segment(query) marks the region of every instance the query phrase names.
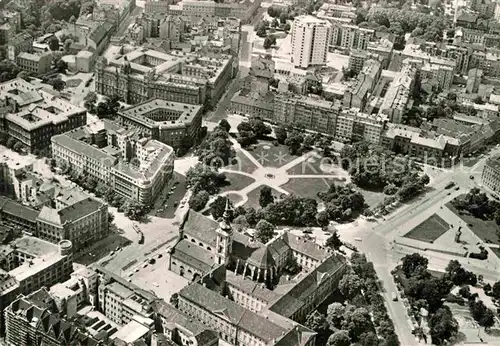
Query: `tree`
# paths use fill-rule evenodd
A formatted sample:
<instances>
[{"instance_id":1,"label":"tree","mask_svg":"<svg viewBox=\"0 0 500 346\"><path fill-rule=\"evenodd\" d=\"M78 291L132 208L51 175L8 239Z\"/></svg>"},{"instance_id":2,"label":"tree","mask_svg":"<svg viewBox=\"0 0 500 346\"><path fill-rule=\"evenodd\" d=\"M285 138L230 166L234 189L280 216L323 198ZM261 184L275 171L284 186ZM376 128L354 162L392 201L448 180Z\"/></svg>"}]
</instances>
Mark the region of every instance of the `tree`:
<instances>
[{"instance_id":1,"label":"tree","mask_svg":"<svg viewBox=\"0 0 500 346\"><path fill-rule=\"evenodd\" d=\"M220 187L225 183L226 177L223 173L219 173L216 168L211 168L206 165L202 163L199 163L189 169L186 175L186 183L188 187L191 187L194 193L204 190L210 194L214 194L218 192Z\"/></svg>"},{"instance_id":2,"label":"tree","mask_svg":"<svg viewBox=\"0 0 500 346\"><path fill-rule=\"evenodd\" d=\"M491 291L490 295L496 299L500 299L500 281L496 281L498 282L495 282L491 289Z\"/></svg>"},{"instance_id":3,"label":"tree","mask_svg":"<svg viewBox=\"0 0 500 346\"><path fill-rule=\"evenodd\" d=\"M59 40L54 34L49 40L48 44L51 51L58 51L59 49Z\"/></svg>"},{"instance_id":4,"label":"tree","mask_svg":"<svg viewBox=\"0 0 500 346\"><path fill-rule=\"evenodd\" d=\"M265 220L261 220L257 223L256 228L255 236L261 243L265 244L271 240L274 236L275 228L273 224Z\"/></svg>"},{"instance_id":5,"label":"tree","mask_svg":"<svg viewBox=\"0 0 500 346\"><path fill-rule=\"evenodd\" d=\"M334 250L339 250L340 248L343 244L339 237L337 231L333 232L331 236L326 240L325 245L326 246Z\"/></svg>"},{"instance_id":6,"label":"tree","mask_svg":"<svg viewBox=\"0 0 500 346\"><path fill-rule=\"evenodd\" d=\"M320 345L324 345L328 339L329 335L331 334L328 323L325 316L316 310L309 314L306 320L304 326L318 333L316 337L316 343Z\"/></svg>"},{"instance_id":7,"label":"tree","mask_svg":"<svg viewBox=\"0 0 500 346\"><path fill-rule=\"evenodd\" d=\"M447 306L445 306L437 310L435 314L433 314L429 320L430 335L432 339L432 343L436 345L440 345L444 344L458 334L458 323Z\"/></svg>"},{"instance_id":8,"label":"tree","mask_svg":"<svg viewBox=\"0 0 500 346\"><path fill-rule=\"evenodd\" d=\"M472 317L477 321L479 325L484 327L489 328L494 325L495 321L493 311L485 306L481 300L476 301L476 298L469 300L469 306Z\"/></svg>"},{"instance_id":9,"label":"tree","mask_svg":"<svg viewBox=\"0 0 500 346\"><path fill-rule=\"evenodd\" d=\"M228 201L227 197L222 196L218 196L210 205L210 212L214 219L216 220L222 217L226 208L226 204ZM229 204L231 205L232 204L229 200Z\"/></svg>"},{"instance_id":10,"label":"tree","mask_svg":"<svg viewBox=\"0 0 500 346\"><path fill-rule=\"evenodd\" d=\"M234 157L235 153L232 147L228 132L222 126L216 126L213 130L203 141L199 146L197 152L199 156L199 161L202 162L211 167L219 167L222 165L228 164L231 158Z\"/></svg>"},{"instance_id":11,"label":"tree","mask_svg":"<svg viewBox=\"0 0 500 346\"><path fill-rule=\"evenodd\" d=\"M222 119L222 121L221 119L218 125L224 129L225 129L225 131L229 133L231 128L231 126L227 120L226 119Z\"/></svg>"},{"instance_id":12,"label":"tree","mask_svg":"<svg viewBox=\"0 0 500 346\"><path fill-rule=\"evenodd\" d=\"M261 119L257 118L254 118L249 121L252 130L257 138L261 138L267 135L271 134L272 130L269 126L264 123Z\"/></svg>"},{"instance_id":13,"label":"tree","mask_svg":"<svg viewBox=\"0 0 500 346\"><path fill-rule=\"evenodd\" d=\"M279 21L275 18L274 18L271 24L271 25L273 28L277 28L279 25Z\"/></svg>"},{"instance_id":14,"label":"tree","mask_svg":"<svg viewBox=\"0 0 500 346\"><path fill-rule=\"evenodd\" d=\"M264 49L268 49L272 47L276 44L276 37L274 36L266 36L266 37L263 44Z\"/></svg>"},{"instance_id":15,"label":"tree","mask_svg":"<svg viewBox=\"0 0 500 346\"><path fill-rule=\"evenodd\" d=\"M266 21L260 21L255 30L256 31L256 35L260 37L265 37L267 33L267 28L268 26Z\"/></svg>"},{"instance_id":16,"label":"tree","mask_svg":"<svg viewBox=\"0 0 500 346\"><path fill-rule=\"evenodd\" d=\"M363 287L363 283L359 276L353 273L350 273L343 276L339 283L339 289L342 295L348 300L352 299L359 294L360 294Z\"/></svg>"},{"instance_id":17,"label":"tree","mask_svg":"<svg viewBox=\"0 0 500 346\"><path fill-rule=\"evenodd\" d=\"M91 114L95 113L95 104L97 101L98 100L97 95L94 91L91 91L85 96L84 101L84 106Z\"/></svg>"},{"instance_id":18,"label":"tree","mask_svg":"<svg viewBox=\"0 0 500 346\"><path fill-rule=\"evenodd\" d=\"M288 23L286 23L284 27L284 31L287 33L290 31L291 27L292 26Z\"/></svg>"},{"instance_id":19,"label":"tree","mask_svg":"<svg viewBox=\"0 0 500 346\"><path fill-rule=\"evenodd\" d=\"M406 276L409 277L413 276L417 269L424 270L426 270L428 265L428 259L424 257L418 253L414 253L410 255L406 255L402 260L402 269Z\"/></svg>"},{"instance_id":20,"label":"tree","mask_svg":"<svg viewBox=\"0 0 500 346\"><path fill-rule=\"evenodd\" d=\"M66 84L62 79L58 78L52 78L48 80L47 83L48 84L52 86L54 90L58 91L62 91L65 88Z\"/></svg>"},{"instance_id":21,"label":"tree","mask_svg":"<svg viewBox=\"0 0 500 346\"><path fill-rule=\"evenodd\" d=\"M176 308L178 307L178 293L174 293L170 298L170 304Z\"/></svg>"},{"instance_id":22,"label":"tree","mask_svg":"<svg viewBox=\"0 0 500 346\"><path fill-rule=\"evenodd\" d=\"M373 329L373 326L371 320L370 315L367 309L363 308L356 308L355 310L344 313L344 320L342 323L342 329L348 331L350 339L354 341L358 341L360 336L364 333Z\"/></svg>"},{"instance_id":23,"label":"tree","mask_svg":"<svg viewBox=\"0 0 500 346\"><path fill-rule=\"evenodd\" d=\"M6 142L6 147L10 149L12 149L14 145L16 142L16 140L12 137L8 137L7 141Z\"/></svg>"},{"instance_id":24,"label":"tree","mask_svg":"<svg viewBox=\"0 0 500 346\"><path fill-rule=\"evenodd\" d=\"M104 118L108 118L112 119L116 117L117 114L120 109L120 101L122 101L122 99L119 95L114 95L114 96L107 98L103 101L99 102L98 106L97 104L96 114L100 119Z\"/></svg>"},{"instance_id":25,"label":"tree","mask_svg":"<svg viewBox=\"0 0 500 346\"><path fill-rule=\"evenodd\" d=\"M193 193L190 198L189 201L189 207L195 211L201 211L205 206L208 203L210 196L208 192L204 190L202 190L197 193Z\"/></svg>"},{"instance_id":26,"label":"tree","mask_svg":"<svg viewBox=\"0 0 500 346\"><path fill-rule=\"evenodd\" d=\"M460 286L465 284L472 285L477 285L477 276L473 273L465 270L457 260L451 260L445 270L446 274L453 283L454 284Z\"/></svg>"},{"instance_id":27,"label":"tree","mask_svg":"<svg viewBox=\"0 0 500 346\"><path fill-rule=\"evenodd\" d=\"M326 316L328 324L329 324L331 329L339 329L343 320L343 316L345 311L346 311L346 307L340 303L336 302L331 304L330 304L327 309L327 316Z\"/></svg>"},{"instance_id":28,"label":"tree","mask_svg":"<svg viewBox=\"0 0 500 346\"><path fill-rule=\"evenodd\" d=\"M304 136L300 133L296 131L295 131L291 133L293 134L288 135L285 141L285 145L287 145L289 149L290 153L290 154L295 155L297 154L303 142Z\"/></svg>"},{"instance_id":29,"label":"tree","mask_svg":"<svg viewBox=\"0 0 500 346\"><path fill-rule=\"evenodd\" d=\"M123 206L123 211L124 209L125 216L132 220L139 220L145 215L147 210L146 209L145 205L134 200L130 200L126 202L125 202Z\"/></svg>"},{"instance_id":30,"label":"tree","mask_svg":"<svg viewBox=\"0 0 500 346\"><path fill-rule=\"evenodd\" d=\"M323 211L317 213L316 215L316 219L318 226L325 227L329 225L329 217L328 212L323 210Z\"/></svg>"},{"instance_id":31,"label":"tree","mask_svg":"<svg viewBox=\"0 0 500 346\"><path fill-rule=\"evenodd\" d=\"M268 205L274 202L274 197L272 193L272 189L270 187L266 185L260 190L259 205L263 208L264 208Z\"/></svg>"},{"instance_id":32,"label":"tree","mask_svg":"<svg viewBox=\"0 0 500 346\"><path fill-rule=\"evenodd\" d=\"M68 63L61 58L55 61L55 67L59 72L64 73L65 73L68 68Z\"/></svg>"},{"instance_id":33,"label":"tree","mask_svg":"<svg viewBox=\"0 0 500 346\"><path fill-rule=\"evenodd\" d=\"M279 126L274 129L274 133L277 140L279 144L284 144L286 139L287 139L287 131L283 126Z\"/></svg>"},{"instance_id":34,"label":"tree","mask_svg":"<svg viewBox=\"0 0 500 346\"><path fill-rule=\"evenodd\" d=\"M327 346L350 346L351 344L351 340L347 331L343 330L341 330L334 333L329 337L328 341Z\"/></svg>"},{"instance_id":35,"label":"tree","mask_svg":"<svg viewBox=\"0 0 500 346\"><path fill-rule=\"evenodd\" d=\"M20 152L23 147L22 143L18 141L16 141L13 146L12 149L17 152Z\"/></svg>"}]
</instances>

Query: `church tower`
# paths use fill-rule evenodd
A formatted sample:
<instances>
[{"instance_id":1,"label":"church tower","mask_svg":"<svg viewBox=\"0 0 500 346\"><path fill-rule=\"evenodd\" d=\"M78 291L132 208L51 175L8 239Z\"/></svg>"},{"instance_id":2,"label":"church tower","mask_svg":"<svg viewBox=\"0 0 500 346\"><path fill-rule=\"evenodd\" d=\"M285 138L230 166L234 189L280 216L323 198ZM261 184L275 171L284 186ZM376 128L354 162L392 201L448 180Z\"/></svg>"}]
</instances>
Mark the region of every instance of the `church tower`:
<instances>
[{"instance_id":1,"label":"church tower","mask_svg":"<svg viewBox=\"0 0 500 346\"><path fill-rule=\"evenodd\" d=\"M224 212L223 217L219 224L219 228L217 229L216 256L216 263L228 265L232 251L233 233L232 228L230 224L230 220L232 211L229 204L229 198L226 201L226 207Z\"/></svg>"}]
</instances>

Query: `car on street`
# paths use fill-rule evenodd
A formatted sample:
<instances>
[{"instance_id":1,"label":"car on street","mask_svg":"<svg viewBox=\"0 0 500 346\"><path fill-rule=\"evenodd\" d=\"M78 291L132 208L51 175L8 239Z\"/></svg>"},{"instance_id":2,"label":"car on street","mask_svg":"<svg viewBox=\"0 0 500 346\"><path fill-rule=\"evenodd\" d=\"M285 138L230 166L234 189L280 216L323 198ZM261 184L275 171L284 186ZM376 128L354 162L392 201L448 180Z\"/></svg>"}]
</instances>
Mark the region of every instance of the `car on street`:
<instances>
[{"instance_id":1,"label":"car on street","mask_svg":"<svg viewBox=\"0 0 500 346\"><path fill-rule=\"evenodd\" d=\"M398 301L398 297L396 292L393 292L392 295L392 300L394 301Z\"/></svg>"},{"instance_id":2,"label":"car on street","mask_svg":"<svg viewBox=\"0 0 500 346\"><path fill-rule=\"evenodd\" d=\"M354 240L360 242L362 242L362 238L358 237L355 237Z\"/></svg>"},{"instance_id":3,"label":"car on street","mask_svg":"<svg viewBox=\"0 0 500 346\"><path fill-rule=\"evenodd\" d=\"M155 264L156 262L157 261L153 258L152 258L147 262L150 264Z\"/></svg>"},{"instance_id":4,"label":"car on street","mask_svg":"<svg viewBox=\"0 0 500 346\"><path fill-rule=\"evenodd\" d=\"M460 190L460 187L457 186L455 189L456 191Z\"/></svg>"},{"instance_id":5,"label":"car on street","mask_svg":"<svg viewBox=\"0 0 500 346\"><path fill-rule=\"evenodd\" d=\"M471 175L468 177L472 180L474 180L474 177L475 176Z\"/></svg>"}]
</instances>

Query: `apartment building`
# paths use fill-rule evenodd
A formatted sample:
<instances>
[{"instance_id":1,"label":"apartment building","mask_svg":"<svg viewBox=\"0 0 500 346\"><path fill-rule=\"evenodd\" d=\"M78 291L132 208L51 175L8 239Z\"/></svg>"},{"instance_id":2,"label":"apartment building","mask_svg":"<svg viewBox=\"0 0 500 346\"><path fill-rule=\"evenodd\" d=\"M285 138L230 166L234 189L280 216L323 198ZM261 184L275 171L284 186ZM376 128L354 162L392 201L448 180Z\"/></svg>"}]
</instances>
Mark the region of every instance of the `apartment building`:
<instances>
[{"instance_id":1,"label":"apartment building","mask_svg":"<svg viewBox=\"0 0 500 346\"><path fill-rule=\"evenodd\" d=\"M236 0L232 0L221 2L209 0L182 0L174 5L170 5L169 10L169 14L181 14L185 16L199 17L203 18L208 17L234 17L240 19L243 23L247 23L251 20L258 10L260 8L261 0L246 0L240 1Z\"/></svg>"},{"instance_id":2,"label":"apartment building","mask_svg":"<svg viewBox=\"0 0 500 346\"><path fill-rule=\"evenodd\" d=\"M18 34L10 40L7 46L7 58L11 61L15 62L18 55L22 52L30 52L32 49L33 41L33 37L27 33L22 32Z\"/></svg>"},{"instance_id":3,"label":"apartment building","mask_svg":"<svg viewBox=\"0 0 500 346\"><path fill-rule=\"evenodd\" d=\"M37 237L53 243L57 243L64 239L70 240L76 250L86 247L104 238L109 234L108 223L108 206L92 198L88 198L78 202L59 210L44 206L41 210L37 218Z\"/></svg>"},{"instance_id":4,"label":"apartment building","mask_svg":"<svg viewBox=\"0 0 500 346\"><path fill-rule=\"evenodd\" d=\"M162 190L167 181L171 179L173 171L174 152L172 148L156 140L144 138L139 129L124 129L120 125L107 121L103 121L84 126L62 135L54 136L52 140L52 154L58 166L62 168L69 168L92 177L98 181L112 187L118 195L131 200L135 200L145 204L151 203Z\"/></svg>"},{"instance_id":5,"label":"apartment building","mask_svg":"<svg viewBox=\"0 0 500 346\"><path fill-rule=\"evenodd\" d=\"M118 112L119 124L125 127L130 126L137 129L143 136L154 139L173 147L178 148L186 138L194 144L199 137L202 121L202 107L198 105L194 105L175 102L171 102L159 99L153 99L124 109Z\"/></svg>"},{"instance_id":6,"label":"apartment building","mask_svg":"<svg viewBox=\"0 0 500 346\"><path fill-rule=\"evenodd\" d=\"M165 14L169 13L169 6L171 5L171 1L165 0L146 0L144 5L144 9L145 13Z\"/></svg>"},{"instance_id":7,"label":"apartment building","mask_svg":"<svg viewBox=\"0 0 500 346\"><path fill-rule=\"evenodd\" d=\"M305 129L331 135L335 134L336 122L336 118L340 108L339 104L317 98L307 97L289 93L279 93L274 99L274 108L272 121L275 123L300 127L304 127Z\"/></svg>"},{"instance_id":8,"label":"apartment building","mask_svg":"<svg viewBox=\"0 0 500 346\"><path fill-rule=\"evenodd\" d=\"M7 108L7 113L0 115L0 127L12 137L22 144L25 149L30 152L48 148L51 142L51 137L58 134L71 130L86 123L86 109L75 106L62 98L57 97L38 86L33 85L22 79L18 78L0 84L0 106Z\"/></svg>"},{"instance_id":9,"label":"apartment building","mask_svg":"<svg viewBox=\"0 0 500 346\"><path fill-rule=\"evenodd\" d=\"M487 187L494 192L498 194L500 191L500 159L499 155L488 159L483 169L482 176L482 184Z\"/></svg>"},{"instance_id":10,"label":"apartment building","mask_svg":"<svg viewBox=\"0 0 500 346\"><path fill-rule=\"evenodd\" d=\"M357 109L353 108L354 109L349 109L342 112L337 116L337 124L335 134L335 140L342 142L349 143L356 141L364 141L375 144L380 144L381 136L388 118L378 115L366 114L361 112Z\"/></svg>"},{"instance_id":11,"label":"apartment building","mask_svg":"<svg viewBox=\"0 0 500 346\"><path fill-rule=\"evenodd\" d=\"M100 57L96 65L96 92L107 96L120 95L128 104L136 104L155 98L171 101L192 104L203 104L210 101L214 106L225 91L227 85L234 75L233 62L233 57L229 55L208 56L197 53L188 53L173 51L167 54L152 50L138 49L127 54L118 56L109 60Z\"/></svg>"},{"instance_id":12,"label":"apartment building","mask_svg":"<svg viewBox=\"0 0 500 346\"><path fill-rule=\"evenodd\" d=\"M21 52L16 56L16 62L20 69L39 75L48 72L51 68L53 57L52 52L47 52L39 54L35 53Z\"/></svg>"},{"instance_id":13,"label":"apartment building","mask_svg":"<svg viewBox=\"0 0 500 346\"><path fill-rule=\"evenodd\" d=\"M459 157L462 151L461 144L459 139L441 134L439 135L430 131L426 131L413 127L388 123L381 137L381 145L388 149L411 157L417 160L428 164L442 167L452 165L454 159Z\"/></svg>"},{"instance_id":14,"label":"apartment building","mask_svg":"<svg viewBox=\"0 0 500 346\"><path fill-rule=\"evenodd\" d=\"M368 44L374 37L375 31L371 29L361 28L355 25L342 23L332 23L332 31L330 45L330 51L336 48L340 48L348 50L354 49L367 50Z\"/></svg>"},{"instance_id":15,"label":"apartment building","mask_svg":"<svg viewBox=\"0 0 500 346\"><path fill-rule=\"evenodd\" d=\"M295 67L306 68L310 66L316 66L326 64L329 43L331 39L331 24L327 21L308 15L303 15L295 18L292 27L291 35L292 55L291 60Z\"/></svg>"},{"instance_id":16,"label":"apartment building","mask_svg":"<svg viewBox=\"0 0 500 346\"><path fill-rule=\"evenodd\" d=\"M8 271L1 269L0 278L0 327L4 331L4 317L3 310L20 294L28 294L45 286L49 287L59 282L67 280L72 272L72 247L71 242L65 240L56 245L34 237L28 236L23 236L16 239L9 245L2 245L2 253L9 265Z\"/></svg>"},{"instance_id":17,"label":"apartment building","mask_svg":"<svg viewBox=\"0 0 500 346\"><path fill-rule=\"evenodd\" d=\"M343 96L343 108L356 108L363 111L368 101L369 94L373 91L380 76L382 71L381 64L378 60L370 59L365 61L361 70L355 82L350 85Z\"/></svg>"},{"instance_id":18,"label":"apartment building","mask_svg":"<svg viewBox=\"0 0 500 346\"><path fill-rule=\"evenodd\" d=\"M19 296L5 310L6 330L5 343L9 346L27 346L41 344L55 346L80 345L96 346L100 344L99 340L94 338L87 333L82 331L80 325L77 325L74 320L68 320L53 311L55 302L45 290L45 288L28 294Z\"/></svg>"},{"instance_id":19,"label":"apartment building","mask_svg":"<svg viewBox=\"0 0 500 346\"><path fill-rule=\"evenodd\" d=\"M410 64L405 64L401 70L390 84L384 96L380 110L380 114L387 116L392 123L402 123L402 118L406 110L411 107L411 95L414 86L417 70Z\"/></svg>"},{"instance_id":20,"label":"apartment building","mask_svg":"<svg viewBox=\"0 0 500 346\"><path fill-rule=\"evenodd\" d=\"M14 201L6 197L0 196L0 221L4 224L11 228L17 228L33 234L36 232L36 219L38 215L39 211L35 209L25 206Z\"/></svg>"}]
</instances>

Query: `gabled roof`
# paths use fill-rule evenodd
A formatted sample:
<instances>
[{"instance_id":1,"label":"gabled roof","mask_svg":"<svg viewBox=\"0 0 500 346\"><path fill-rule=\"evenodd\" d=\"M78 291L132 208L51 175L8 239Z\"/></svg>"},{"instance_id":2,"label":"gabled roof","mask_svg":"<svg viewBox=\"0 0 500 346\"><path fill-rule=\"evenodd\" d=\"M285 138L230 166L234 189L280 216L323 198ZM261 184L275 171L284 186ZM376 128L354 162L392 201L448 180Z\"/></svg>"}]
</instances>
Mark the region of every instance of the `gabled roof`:
<instances>
[{"instance_id":1,"label":"gabled roof","mask_svg":"<svg viewBox=\"0 0 500 346\"><path fill-rule=\"evenodd\" d=\"M198 240L215 248L216 244L216 231L219 226L217 222L191 209L190 209L181 227L184 233Z\"/></svg>"}]
</instances>

